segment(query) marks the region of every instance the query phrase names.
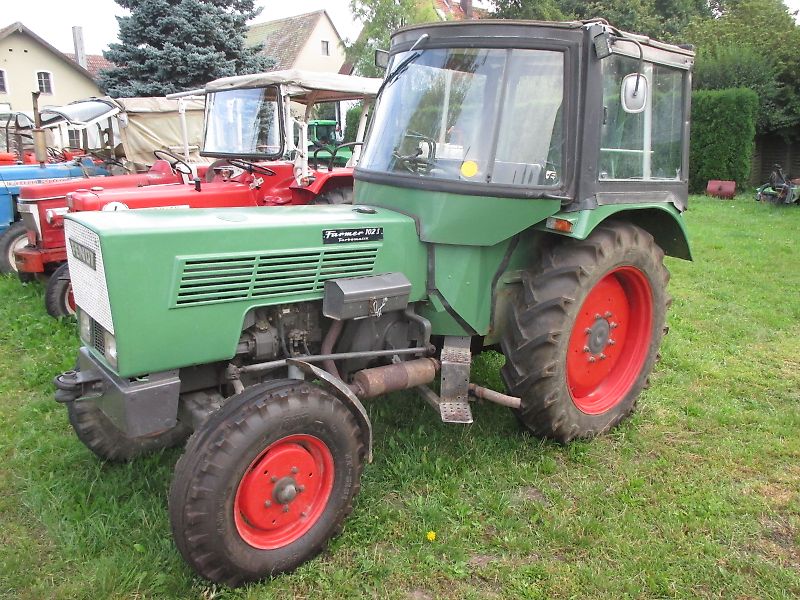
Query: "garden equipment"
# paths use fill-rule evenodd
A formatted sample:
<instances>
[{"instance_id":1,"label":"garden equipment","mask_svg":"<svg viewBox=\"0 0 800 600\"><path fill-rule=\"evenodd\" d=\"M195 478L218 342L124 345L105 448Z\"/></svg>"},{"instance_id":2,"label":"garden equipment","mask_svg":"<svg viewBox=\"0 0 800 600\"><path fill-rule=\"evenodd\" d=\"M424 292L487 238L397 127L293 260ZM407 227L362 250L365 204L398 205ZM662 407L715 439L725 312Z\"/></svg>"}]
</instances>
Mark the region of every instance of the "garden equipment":
<instances>
[{"instance_id":1,"label":"garden equipment","mask_svg":"<svg viewBox=\"0 0 800 600\"><path fill-rule=\"evenodd\" d=\"M777 205L785 205L800 204L800 187L797 182L790 179L784 174L780 165L775 163L768 182L757 188L755 197L756 201Z\"/></svg>"},{"instance_id":2,"label":"garden equipment","mask_svg":"<svg viewBox=\"0 0 800 600\"><path fill-rule=\"evenodd\" d=\"M363 465L372 459L372 429L364 400L400 390L415 390L445 423L472 423L472 399L478 397L512 407L521 423L535 434L565 443L607 432L631 414L657 358L669 303L664 254L691 260L682 217L687 201L690 81L693 51L617 30L601 21L554 23L482 20L412 26L393 34L389 65L357 169L354 205L70 214L64 221L82 346L74 369L56 377L56 400L64 403L79 439L104 460L127 460L152 449L180 444L194 431L177 465L168 500L177 550L200 576L232 586L289 571L316 555L340 529L358 491ZM262 149L279 154L281 117L260 103L233 114L260 115L251 140L230 135L254 157ZM471 357L486 347L503 351L505 392L469 384Z\"/></svg>"}]
</instances>

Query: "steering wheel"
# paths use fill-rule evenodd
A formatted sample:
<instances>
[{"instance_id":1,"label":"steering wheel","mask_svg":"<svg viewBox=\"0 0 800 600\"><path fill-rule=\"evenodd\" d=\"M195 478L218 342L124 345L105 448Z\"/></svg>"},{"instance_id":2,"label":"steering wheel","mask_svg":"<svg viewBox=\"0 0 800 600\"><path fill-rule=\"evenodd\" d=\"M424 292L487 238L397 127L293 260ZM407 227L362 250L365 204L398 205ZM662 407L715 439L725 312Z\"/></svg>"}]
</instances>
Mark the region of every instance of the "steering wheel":
<instances>
[{"instance_id":1,"label":"steering wheel","mask_svg":"<svg viewBox=\"0 0 800 600\"><path fill-rule=\"evenodd\" d=\"M230 159L220 159L214 162L210 165L206 174L206 182L212 182L216 176L217 172L222 170L227 166L233 167L251 173L257 173L269 176L275 176L276 174L273 170L241 159L232 158Z\"/></svg>"},{"instance_id":2,"label":"steering wheel","mask_svg":"<svg viewBox=\"0 0 800 600\"><path fill-rule=\"evenodd\" d=\"M269 176L276 176L276 172L266 167L244 160L235 158L231 158L226 160L230 165L244 170L250 173L256 173Z\"/></svg>"},{"instance_id":3,"label":"steering wheel","mask_svg":"<svg viewBox=\"0 0 800 600\"><path fill-rule=\"evenodd\" d=\"M171 168L177 173L178 173L190 176L193 174L191 167L183 158L167 150L158 149L153 151L155 158L161 160L165 160L169 163Z\"/></svg>"},{"instance_id":4,"label":"steering wheel","mask_svg":"<svg viewBox=\"0 0 800 600\"><path fill-rule=\"evenodd\" d=\"M406 171L415 174L427 173L437 165L435 163L421 156L423 152L422 149L417 149L417 153L409 155L402 155L395 151L392 152L392 156L400 161L400 163Z\"/></svg>"},{"instance_id":5,"label":"steering wheel","mask_svg":"<svg viewBox=\"0 0 800 600\"><path fill-rule=\"evenodd\" d=\"M53 147L47 147L47 152L48 156L56 162L66 162L66 158L63 152Z\"/></svg>"},{"instance_id":6,"label":"steering wheel","mask_svg":"<svg viewBox=\"0 0 800 600\"><path fill-rule=\"evenodd\" d=\"M341 149L349 147L353 147L365 144L362 140L361 142L355 142L345 143L338 145L333 149L329 163L328 167L329 171L333 169L337 153ZM315 160L316 158L316 152L315 154Z\"/></svg>"},{"instance_id":7,"label":"steering wheel","mask_svg":"<svg viewBox=\"0 0 800 600\"><path fill-rule=\"evenodd\" d=\"M91 150L87 152L88 155L101 161L106 165L112 165L122 167L126 172L130 172L130 169L121 161L116 158L112 158L101 154L95 151Z\"/></svg>"}]
</instances>

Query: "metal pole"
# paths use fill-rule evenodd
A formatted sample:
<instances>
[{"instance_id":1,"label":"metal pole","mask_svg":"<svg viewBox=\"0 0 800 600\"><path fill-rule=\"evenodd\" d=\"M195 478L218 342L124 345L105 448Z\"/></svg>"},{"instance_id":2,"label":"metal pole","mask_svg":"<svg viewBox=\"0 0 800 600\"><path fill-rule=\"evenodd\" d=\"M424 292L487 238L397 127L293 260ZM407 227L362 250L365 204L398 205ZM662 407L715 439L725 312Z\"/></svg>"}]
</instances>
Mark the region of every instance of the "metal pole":
<instances>
[{"instance_id":1,"label":"metal pole","mask_svg":"<svg viewBox=\"0 0 800 600\"><path fill-rule=\"evenodd\" d=\"M406 348L406 349L371 351L364 351L328 354L309 356L297 356L292 358L306 362L311 363L323 362L329 360L343 360L357 358L366 358L401 355L430 354L429 348ZM243 366L239 368L239 372L244 373L251 373L271 370L283 367L287 365L286 359L272 361Z\"/></svg>"}]
</instances>

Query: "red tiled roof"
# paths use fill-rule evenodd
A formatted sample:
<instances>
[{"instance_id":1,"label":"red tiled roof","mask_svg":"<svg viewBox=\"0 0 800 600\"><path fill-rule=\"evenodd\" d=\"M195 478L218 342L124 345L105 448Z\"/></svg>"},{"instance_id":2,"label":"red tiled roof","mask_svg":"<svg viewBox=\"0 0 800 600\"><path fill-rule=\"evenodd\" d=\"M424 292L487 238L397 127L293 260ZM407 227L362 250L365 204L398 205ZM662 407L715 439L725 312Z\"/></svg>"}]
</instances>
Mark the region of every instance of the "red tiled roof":
<instances>
[{"instance_id":1,"label":"red tiled roof","mask_svg":"<svg viewBox=\"0 0 800 600\"><path fill-rule=\"evenodd\" d=\"M324 9L308 13L251 25L248 30L247 37L247 45L263 44L263 54L276 60L274 70L288 69L293 67L298 56L313 32L319 20L324 17L329 18Z\"/></svg>"},{"instance_id":2,"label":"red tiled roof","mask_svg":"<svg viewBox=\"0 0 800 600\"><path fill-rule=\"evenodd\" d=\"M115 65L106 59L102 55L88 54L86 55L87 63L87 69L93 78L96 79L98 75L99 71L110 68ZM64 54L72 60L77 62L73 53L66 53Z\"/></svg>"}]
</instances>

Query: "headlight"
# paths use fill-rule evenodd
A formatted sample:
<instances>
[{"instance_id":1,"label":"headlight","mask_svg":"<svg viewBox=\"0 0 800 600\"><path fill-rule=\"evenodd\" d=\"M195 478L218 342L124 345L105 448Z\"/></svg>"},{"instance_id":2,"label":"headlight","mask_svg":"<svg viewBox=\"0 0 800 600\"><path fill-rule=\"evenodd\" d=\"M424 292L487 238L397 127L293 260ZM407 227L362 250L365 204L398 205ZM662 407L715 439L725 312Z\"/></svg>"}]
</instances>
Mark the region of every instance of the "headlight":
<instances>
[{"instance_id":1,"label":"headlight","mask_svg":"<svg viewBox=\"0 0 800 600\"><path fill-rule=\"evenodd\" d=\"M85 344L90 345L92 344L92 329L90 316L85 312L81 310L78 310L78 314L79 334L80 338Z\"/></svg>"},{"instance_id":2,"label":"headlight","mask_svg":"<svg viewBox=\"0 0 800 600\"><path fill-rule=\"evenodd\" d=\"M105 330L104 335L105 357L111 366L115 368L117 367L117 350L116 343L115 339L113 335L106 331Z\"/></svg>"}]
</instances>

